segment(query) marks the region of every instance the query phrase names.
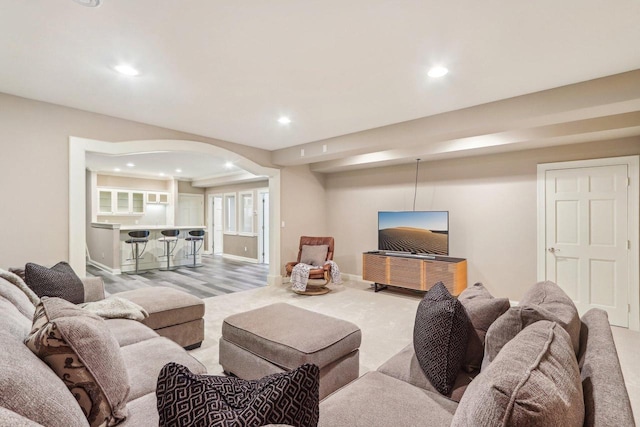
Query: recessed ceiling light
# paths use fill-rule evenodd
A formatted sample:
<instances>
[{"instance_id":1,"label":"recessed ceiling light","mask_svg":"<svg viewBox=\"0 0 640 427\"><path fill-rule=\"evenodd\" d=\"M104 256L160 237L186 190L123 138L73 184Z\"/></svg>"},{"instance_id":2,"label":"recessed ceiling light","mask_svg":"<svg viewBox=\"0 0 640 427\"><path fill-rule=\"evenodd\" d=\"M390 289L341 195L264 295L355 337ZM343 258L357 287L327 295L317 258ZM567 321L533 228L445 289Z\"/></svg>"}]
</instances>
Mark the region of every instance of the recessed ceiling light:
<instances>
[{"instance_id":1,"label":"recessed ceiling light","mask_svg":"<svg viewBox=\"0 0 640 427\"><path fill-rule=\"evenodd\" d=\"M117 172L118 172L122 170L119 168L114 168L114 171Z\"/></svg>"},{"instance_id":2,"label":"recessed ceiling light","mask_svg":"<svg viewBox=\"0 0 640 427\"><path fill-rule=\"evenodd\" d=\"M135 76L139 75L139 71L136 69L128 65L124 64L121 64L114 67L115 70L124 75L131 76Z\"/></svg>"},{"instance_id":3,"label":"recessed ceiling light","mask_svg":"<svg viewBox=\"0 0 640 427\"><path fill-rule=\"evenodd\" d=\"M180 168L176 169L175 170L176 173L181 173L182 171L182 169L178 169Z\"/></svg>"},{"instance_id":4,"label":"recessed ceiling light","mask_svg":"<svg viewBox=\"0 0 640 427\"><path fill-rule=\"evenodd\" d=\"M440 66L435 66L437 67L432 67L427 73L429 77L436 78L442 77L447 74L449 70L447 68Z\"/></svg>"},{"instance_id":5,"label":"recessed ceiling light","mask_svg":"<svg viewBox=\"0 0 640 427\"><path fill-rule=\"evenodd\" d=\"M279 118L278 121L281 124L289 124L291 123L291 119L289 117L283 116Z\"/></svg>"},{"instance_id":6,"label":"recessed ceiling light","mask_svg":"<svg viewBox=\"0 0 640 427\"><path fill-rule=\"evenodd\" d=\"M129 167L133 167L136 165L133 163L127 163L126 166Z\"/></svg>"},{"instance_id":7,"label":"recessed ceiling light","mask_svg":"<svg viewBox=\"0 0 640 427\"><path fill-rule=\"evenodd\" d=\"M159 176L165 176L165 173L161 172L160 174L159 172Z\"/></svg>"},{"instance_id":8,"label":"recessed ceiling light","mask_svg":"<svg viewBox=\"0 0 640 427\"><path fill-rule=\"evenodd\" d=\"M226 162L225 164L225 168L229 169L233 167L233 163L231 162Z\"/></svg>"},{"instance_id":9,"label":"recessed ceiling light","mask_svg":"<svg viewBox=\"0 0 640 427\"><path fill-rule=\"evenodd\" d=\"M101 2L101 0L74 0L75 2L84 6L91 7L96 7L100 6Z\"/></svg>"}]
</instances>

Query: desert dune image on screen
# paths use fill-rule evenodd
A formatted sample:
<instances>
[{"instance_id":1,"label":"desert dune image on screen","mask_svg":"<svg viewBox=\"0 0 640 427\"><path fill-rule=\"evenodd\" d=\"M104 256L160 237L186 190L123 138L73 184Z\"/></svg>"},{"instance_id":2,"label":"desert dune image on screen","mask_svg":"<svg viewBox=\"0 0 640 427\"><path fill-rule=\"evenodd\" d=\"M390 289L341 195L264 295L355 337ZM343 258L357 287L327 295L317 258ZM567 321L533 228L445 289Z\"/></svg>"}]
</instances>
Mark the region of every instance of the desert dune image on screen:
<instances>
[{"instance_id":1,"label":"desert dune image on screen","mask_svg":"<svg viewBox=\"0 0 640 427\"><path fill-rule=\"evenodd\" d=\"M378 216L379 240L379 250L424 253L442 255L448 255L448 211L400 211L398 212L379 212Z\"/></svg>"}]
</instances>

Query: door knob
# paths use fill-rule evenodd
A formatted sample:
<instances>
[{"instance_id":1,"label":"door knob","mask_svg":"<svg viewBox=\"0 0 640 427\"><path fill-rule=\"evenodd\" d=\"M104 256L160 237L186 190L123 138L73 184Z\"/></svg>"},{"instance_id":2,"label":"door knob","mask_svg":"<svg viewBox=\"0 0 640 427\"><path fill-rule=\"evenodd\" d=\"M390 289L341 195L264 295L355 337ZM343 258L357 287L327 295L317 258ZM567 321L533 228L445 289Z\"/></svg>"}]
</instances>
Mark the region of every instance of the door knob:
<instances>
[{"instance_id":1,"label":"door knob","mask_svg":"<svg viewBox=\"0 0 640 427\"><path fill-rule=\"evenodd\" d=\"M548 248L548 252L553 253L561 251L559 250L561 249L557 249L553 247L549 247L551 248Z\"/></svg>"}]
</instances>

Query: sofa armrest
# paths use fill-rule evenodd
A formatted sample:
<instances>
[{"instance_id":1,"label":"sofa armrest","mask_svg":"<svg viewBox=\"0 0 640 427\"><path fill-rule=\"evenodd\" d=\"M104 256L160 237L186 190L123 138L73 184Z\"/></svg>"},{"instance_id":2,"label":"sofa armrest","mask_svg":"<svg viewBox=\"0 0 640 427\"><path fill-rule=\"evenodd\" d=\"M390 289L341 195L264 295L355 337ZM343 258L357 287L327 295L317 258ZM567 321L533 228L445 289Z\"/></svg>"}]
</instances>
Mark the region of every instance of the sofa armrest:
<instances>
[{"instance_id":1,"label":"sofa armrest","mask_svg":"<svg viewBox=\"0 0 640 427\"><path fill-rule=\"evenodd\" d=\"M595 308L590 310L582 316L582 325L580 339L580 351L578 357L578 361L581 373L585 406L585 417L584 426L606 427L611 426L634 426L634 419L631 404L626 387L607 314L605 311Z\"/></svg>"},{"instance_id":2,"label":"sofa armrest","mask_svg":"<svg viewBox=\"0 0 640 427\"><path fill-rule=\"evenodd\" d=\"M81 278L84 288L84 302L92 302L99 301L105 298L105 294L104 285L103 281L101 277L87 277L82 279Z\"/></svg>"}]
</instances>

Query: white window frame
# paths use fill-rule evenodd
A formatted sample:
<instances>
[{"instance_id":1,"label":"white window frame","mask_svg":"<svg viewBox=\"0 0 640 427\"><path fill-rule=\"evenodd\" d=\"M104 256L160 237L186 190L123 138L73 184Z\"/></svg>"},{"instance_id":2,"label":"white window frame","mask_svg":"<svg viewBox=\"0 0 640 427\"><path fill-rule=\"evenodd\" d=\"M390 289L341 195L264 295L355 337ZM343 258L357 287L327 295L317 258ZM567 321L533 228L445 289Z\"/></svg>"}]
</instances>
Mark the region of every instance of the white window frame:
<instances>
[{"instance_id":1,"label":"white window frame","mask_svg":"<svg viewBox=\"0 0 640 427\"><path fill-rule=\"evenodd\" d=\"M237 198L238 200L237 193L224 193L224 209L223 213L224 221L224 234L237 235ZM229 200L233 198L233 201L231 205L229 204ZM230 215L229 208L232 207L233 211ZM234 220L232 225L230 219Z\"/></svg>"},{"instance_id":2,"label":"white window frame","mask_svg":"<svg viewBox=\"0 0 640 427\"><path fill-rule=\"evenodd\" d=\"M249 236L254 236L255 234L254 226L255 210L254 208L255 204L255 198L254 191L243 191L238 193L238 231L238 235ZM246 220L247 209L249 209L249 219L248 230L245 230ZM248 201L249 205L246 205Z\"/></svg>"}]
</instances>

